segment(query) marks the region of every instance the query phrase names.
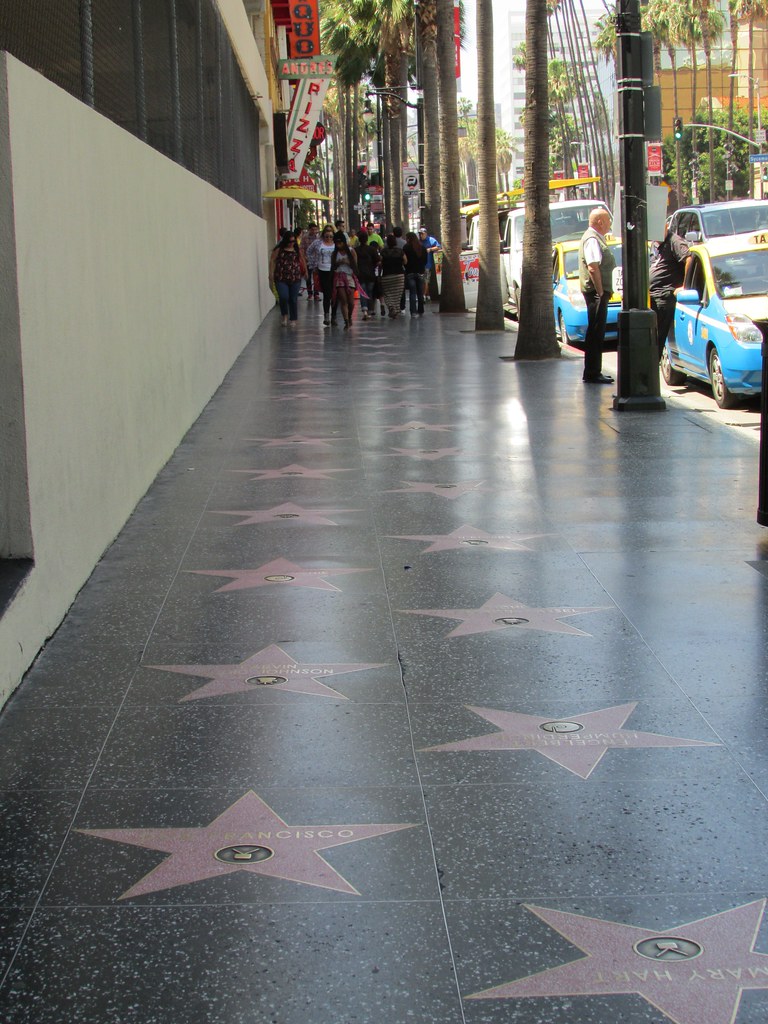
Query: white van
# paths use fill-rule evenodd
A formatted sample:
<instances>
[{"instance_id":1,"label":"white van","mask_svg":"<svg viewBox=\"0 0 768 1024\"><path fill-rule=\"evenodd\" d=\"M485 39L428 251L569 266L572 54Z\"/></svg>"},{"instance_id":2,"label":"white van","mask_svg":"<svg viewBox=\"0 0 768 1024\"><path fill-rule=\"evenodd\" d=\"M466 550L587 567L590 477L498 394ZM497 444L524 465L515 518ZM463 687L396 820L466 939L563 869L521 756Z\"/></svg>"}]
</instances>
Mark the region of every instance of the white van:
<instances>
[{"instance_id":1,"label":"white van","mask_svg":"<svg viewBox=\"0 0 768 1024\"><path fill-rule=\"evenodd\" d=\"M523 205L499 213L499 226L501 245L501 286L504 305L516 316L518 311L522 265L525 210ZM550 208L550 221L553 243L581 237L588 226L590 212L597 207L609 208L603 201L592 199L579 199L551 203ZM475 216L470 224L468 249L462 254L462 265L477 264L479 219ZM465 301L468 309L477 305L477 286L476 275L472 275L471 281L465 273Z\"/></svg>"}]
</instances>

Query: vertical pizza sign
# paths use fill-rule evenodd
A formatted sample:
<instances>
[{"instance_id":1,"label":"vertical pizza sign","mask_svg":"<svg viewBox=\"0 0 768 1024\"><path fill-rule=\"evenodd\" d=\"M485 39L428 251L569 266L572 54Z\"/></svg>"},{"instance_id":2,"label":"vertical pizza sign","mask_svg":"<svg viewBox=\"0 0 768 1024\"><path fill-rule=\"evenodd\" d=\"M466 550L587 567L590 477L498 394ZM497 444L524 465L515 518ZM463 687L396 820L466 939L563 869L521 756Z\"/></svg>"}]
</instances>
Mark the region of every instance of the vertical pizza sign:
<instances>
[{"instance_id":1,"label":"vertical pizza sign","mask_svg":"<svg viewBox=\"0 0 768 1024\"><path fill-rule=\"evenodd\" d=\"M288 169L291 177L298 177L303 169L316 126L321 116L323 103L333 71L333 59L320 55L318 0L291 0L290 6L292 26L291 58L282 61L280 77L297 81L288 122Z\"/></svg>"}]
</instances>

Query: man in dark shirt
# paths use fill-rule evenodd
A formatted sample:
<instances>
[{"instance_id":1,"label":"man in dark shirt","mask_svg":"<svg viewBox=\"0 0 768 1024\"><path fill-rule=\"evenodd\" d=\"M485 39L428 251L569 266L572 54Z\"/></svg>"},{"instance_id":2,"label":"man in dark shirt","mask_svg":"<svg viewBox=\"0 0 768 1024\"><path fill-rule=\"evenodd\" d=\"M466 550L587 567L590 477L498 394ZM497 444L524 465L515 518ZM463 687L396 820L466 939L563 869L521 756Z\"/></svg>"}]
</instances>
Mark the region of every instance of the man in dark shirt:
<instances>
[{"instance_id":1,"label":"man in dark shirt","mask_svg":"<svg viewBox=\"0 0 768 1024\"><path fill-rule=\"evenodd\" d=\"M688 242L678 234L668 231L651 263L649 279L649 288L652 308L657 315L657 332L659 359L661 357L674 316L676 304L676 291L680 289L684 282L689 252Z\"/></svg>"}]
</instances>

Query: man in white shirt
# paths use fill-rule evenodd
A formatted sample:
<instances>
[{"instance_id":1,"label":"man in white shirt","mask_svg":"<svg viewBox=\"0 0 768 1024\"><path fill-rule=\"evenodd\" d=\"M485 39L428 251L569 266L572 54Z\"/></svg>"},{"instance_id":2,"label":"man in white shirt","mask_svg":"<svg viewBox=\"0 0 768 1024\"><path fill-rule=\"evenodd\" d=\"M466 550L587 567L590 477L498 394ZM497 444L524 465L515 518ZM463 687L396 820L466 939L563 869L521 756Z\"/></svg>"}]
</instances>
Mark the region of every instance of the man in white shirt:
<instances>
[{"instance_id":1,"label":"man in white shirt","mask_svg":"<svg viewBox=\"0 0 768 1024\"><path fill-rule=\"evenodd\" d=\"M612 216L603 206L590 211L589 227L582 237L579 249L579 273L580 287L586 303L588 315L588 323L585 339L585 347L583 381L587 383L613 384L613 378L602 373L602 357L608 304L612 294L613 271L616 265L615 258L605 239L606 234L610 231Z\"/></svg>"}]
</instances>

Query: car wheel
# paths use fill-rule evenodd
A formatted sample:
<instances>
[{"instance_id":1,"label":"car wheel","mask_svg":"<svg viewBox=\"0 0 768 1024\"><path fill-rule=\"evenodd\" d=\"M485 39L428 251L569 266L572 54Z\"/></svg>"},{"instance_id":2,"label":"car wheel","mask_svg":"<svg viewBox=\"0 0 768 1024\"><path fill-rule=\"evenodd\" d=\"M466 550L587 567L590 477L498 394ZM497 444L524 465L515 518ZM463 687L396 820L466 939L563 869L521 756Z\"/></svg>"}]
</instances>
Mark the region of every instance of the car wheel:
<instances>
[{"instance_id":1,"label":"car wheel","mask_svg":"<svg viewBox=\"0 0 768 1024\"><path fill-rule=\"evenodd\" d=\"M563 311L558 311L558 325L559 341L562 346L573 346L573 341L568 333L562 312Z\"/></svg>"},{"instance_id":2,"label":"car wheel","mask_svg":"<svg viewBox=\"0 0 768 1024\"><path fill-rule=\"evenodd\" d=\"M674 368L670 359L668 344L665 343L662 353L660 364L661 374L666 384L670 386L677 386L683 384L686 379L686 375Z\"/></svg>"},{"instance_id":3,"label":"car wheel","mask_svg":"<svg viewBox=\"0 0 768 1024\"><path fill-rule=\"evenodd\" d=\"M723 374L719 356L717 351L714 347L709 354L709 374L714 398L719 408L726 409L732 408L738 403L738 399L727 387Z\"/></svg>"}]
</instances>

